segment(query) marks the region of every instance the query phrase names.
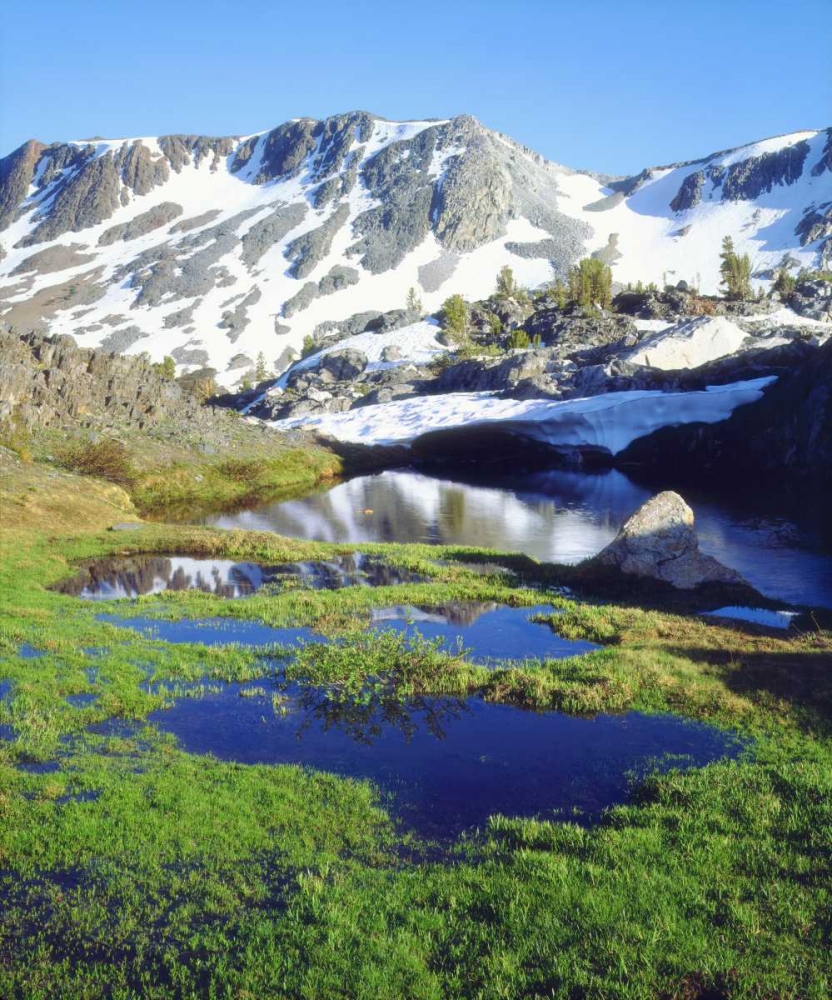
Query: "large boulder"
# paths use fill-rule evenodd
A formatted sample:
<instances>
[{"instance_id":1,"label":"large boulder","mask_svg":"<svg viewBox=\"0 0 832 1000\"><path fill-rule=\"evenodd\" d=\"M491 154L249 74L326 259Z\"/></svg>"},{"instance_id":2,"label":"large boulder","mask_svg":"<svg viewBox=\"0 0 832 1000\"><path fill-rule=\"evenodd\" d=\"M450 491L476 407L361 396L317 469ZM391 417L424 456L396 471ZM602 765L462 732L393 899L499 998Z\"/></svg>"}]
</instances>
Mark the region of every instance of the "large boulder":
<instances>
[{"instance_id":1,"label":"large boulder","mask_svg":"<svg viewBox=\"0 0 832 1000\"><path fill-rule=\"evenodd\" d=\"M793 310L804 317L824 322L832 322L832 282L824 280L807 280L799 282L789 299L789 304Z\"/></svg>"},{"instance_id":2,"label":"large boulder","mask_svg":"<svg viewBox=\"0 0 832 1000\"><path fill-rule=\"evenodd\" d=\"M436 382L436 392L443 393L505 390L524 380L541 376L545 374L549 355L544 351L523 351L500 359L496 361L491 357L466 359L450 366L442 371Z\"/></svg>"},{"instance_id":3,"label":"large boulder","mask_svg":"<svg viewBox=\"0 0 832 1000\"><path fill-rule=\"evenodd\" d=\"M602 313L589 318L581 314L565 314L558 309L544 308L535 312L522 326L531 338L540 337L545 346L556 346L563 352L591 349L619 343L623 346L634 346L638 341L638 332L630 316Z\"/></svg>"},{"instance_id":4,"label":"large boulder","mask_svg":"<svg viewBox=\"0 0 832 1000\"><path fill-rule=\"evenodd\" d=\"M319 369L323 372L328 372L338 381L351 380L364 372L368 364L368 358L364 353L354 349L347 348L342 350L332 352L323 356L319 363Z\"/></svg>"},{"instance_id":5,"label":"large boulder","mask_svg":"<svg viewBox=\"0 0 832 1000\"><path fill-rule=\"evenodd\" d=\"M599 564L616 568L626 574L657 579L680 589L692 589L704 583L740 584L745 582L737 572L723 565L715 559L700 552L694 525L694 513L680 495L666 490L647 501L627 520L614 540L597 557Z\"/></svg>"},{"instance_id":6,"label":"large boulder","mask_svg":"<svg viewBox=\"0 0 832 1000\"><path fill-rule=\"evenodd\" d=\"M646 338L625 358L631 363L666 370L675 370L698 367L709 362L737 353L749 338L744 330L727 318L721 317L700 317L682 322Z\"/></svg>"}]
</instances>

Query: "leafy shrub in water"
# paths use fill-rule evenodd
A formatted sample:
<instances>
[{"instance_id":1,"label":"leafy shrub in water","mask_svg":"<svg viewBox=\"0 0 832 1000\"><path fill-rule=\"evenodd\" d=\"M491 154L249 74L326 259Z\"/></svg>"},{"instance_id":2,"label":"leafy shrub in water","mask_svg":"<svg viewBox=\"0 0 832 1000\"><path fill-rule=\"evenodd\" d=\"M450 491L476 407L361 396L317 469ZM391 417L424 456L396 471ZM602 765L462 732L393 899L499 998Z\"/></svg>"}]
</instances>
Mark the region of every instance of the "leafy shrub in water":
<instances>
[{"instance_id":1,"label":"leafy shrub in water","mask_svg":"<svg viewBox=\"0 0 832 1000\"><path fill-rule=\"evenodd\" d=\"M365 633L352 633L339 642L307 645L301 648L294 661L287 669L291 678L320 687L327 700L349 700L380 696L402 698L427 692L441 693L446 684L456 687L466 650L460 646L447 652L442 649L442 639L429 640L417 632L407 636L395 630L388 629Z\"/></svg>"}]
</instances>

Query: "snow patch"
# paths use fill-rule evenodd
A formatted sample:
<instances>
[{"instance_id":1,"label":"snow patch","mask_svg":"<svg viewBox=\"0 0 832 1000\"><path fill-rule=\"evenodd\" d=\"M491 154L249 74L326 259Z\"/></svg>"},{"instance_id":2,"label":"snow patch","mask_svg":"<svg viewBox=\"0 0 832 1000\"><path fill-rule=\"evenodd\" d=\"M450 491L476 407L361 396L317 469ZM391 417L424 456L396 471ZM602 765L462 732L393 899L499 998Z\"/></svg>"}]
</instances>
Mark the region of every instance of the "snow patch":
<instances>
[{"instance_id":1,"label":"snow patch","mask_svg":"<svg viewBox=\"0 0 832 1000\"><path fill-rule=\"evenodd\" d=\"M416 438L429 432L459 427L500 426L518 436L557 447L592 447L617 455L635 440L662 428L695 422L714 423L727 419L736 407L759 400L765 388L777 378L767 377L688 392L669 393L653 390L615 392L593 397L563 401L501 399L491 392L463 393L410 398L362 407L356 410L271 422L271 426L281 430L302 426L339 441L369 445L410 445Z\"/></svg>"},{"instance_id":2,"label":"snow patch","mask_svg":"<svg viewBox=\"0 0 832 1000\"><path fill-rule=\"evenodd\" d=\"M405 327L383 333L365 332L340 340L295 364L290 371L295 372L317 367L323 357L334 352L350 349L360 351L368 358L368 370L382 370L406 364L427 364L438 354L444 353L448 350L435 338L441 329L435 320L423 320ZM394 362L386 362L382 360L384 349L391 346L399 347L403 358ZM287 372L276 384L281 387L285 387Z\"/></svg>"}]
</instances>

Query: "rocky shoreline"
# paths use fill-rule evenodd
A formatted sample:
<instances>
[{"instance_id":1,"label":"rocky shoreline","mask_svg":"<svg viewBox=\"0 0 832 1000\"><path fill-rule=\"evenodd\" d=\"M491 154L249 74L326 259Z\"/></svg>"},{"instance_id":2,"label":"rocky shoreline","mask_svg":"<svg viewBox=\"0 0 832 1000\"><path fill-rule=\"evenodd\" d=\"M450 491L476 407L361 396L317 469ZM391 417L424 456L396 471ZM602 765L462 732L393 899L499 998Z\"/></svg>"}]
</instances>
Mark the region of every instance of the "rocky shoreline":
<instances>
[{"instance_id":1,"label":"rocky shoreline","mask_svg":"<svg viewBox=\"0 0 832 1000\"><path fill-rule=\"evenodd\" d=\"M315 354L292 367L278 382L222 400L278 428L308 425L330 448L362 457L363 464L523 464L524 468L566 465L658 468L674 464L680 454L705 476L738 469L824 478L832 472L832 340L832 282L802 281L785 303L776 296L742 303L709 300L702 315L702 300L686 288L667 288L665 292L621 293L614 304L619 311L591 315L557 306L547 294L481 302L470 306L471 339L465 351L444 350L438 318L423 326L423 353L433 351L429 359L415 360L402 347L416 328L400 315L360 335L326 340ZM614 394L684 394L767 378L771 380L762 399L716 422L692 421L647 430L617 455L591 444L555 448L520 430L513 419L468 420L437 432L415 433L406 441L359 440L339 431L342 425L359 426L363 417L383 424L385 411L391 417L409 401L429 410L431 397L438 406L476 395L497 414L502 399L559 404ZM536 331L531 347L511 349L513 331ZM499 335L486 317L496 315L500 321Z\"/></svg>"}]
</instances>

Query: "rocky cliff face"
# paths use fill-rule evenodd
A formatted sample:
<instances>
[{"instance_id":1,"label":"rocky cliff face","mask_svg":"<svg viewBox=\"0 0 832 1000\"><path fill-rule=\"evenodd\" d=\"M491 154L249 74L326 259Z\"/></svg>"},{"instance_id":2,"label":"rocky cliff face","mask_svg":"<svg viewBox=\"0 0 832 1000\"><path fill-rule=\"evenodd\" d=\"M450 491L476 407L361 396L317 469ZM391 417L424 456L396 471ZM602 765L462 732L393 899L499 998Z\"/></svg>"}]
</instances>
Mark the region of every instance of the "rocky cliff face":
<instances>
[{"instance_id":1,"label":"rocky cliff face","mask_svg":"<svg viewBox=\"0 0 832 1000\"><path fill-rule=\"evenodd\" d=\"M718 241L729 232L763 275L789 257L798 265L815 266L832 257L832 132L796 133L689 163L648 170L618 182L556 165L468 117L420 122L388 122L360 110L319 121L301 118L249 137L163 136L157 139L99 140L46 145L32 141L0 161L0 320L17 329L72 334L83 344L177 359L180 373L209 364L227 386L249 376L261 351L268 369L281 369L306 336L356 328L368 314L401 310L411 287L430 311L453 293L477 300L491 293L499 267L509 264L521 284L537 287L588 253L604 257L619 281L697 279L705 292L718 283Z\"/></svg>"},{"instance_id":2,"label":"rocky cliff face","mask_svg":"<svg viewBox=\"0 0 832 1000\"><path fill-rule=\"evenodd\" d=\"M718 424L666 428L634 443L620 458L624 464L635 464L644 468L661 467L687 470L700 479L769 474L832 479L832 340L817 348L804 348L802 361L781 370L776 381L759 402L740 408L727 420Z\"/></svg>"},{"instance_id":3,"label":"rocky cliff face","mask_svg":"<svg viewBox=\"0 0 832 1000\"><path fill-rule=\"evenodd\" d=\"M160 374L146 356L126 357L107 352L79 348L69 336L45 338L37 334L0 333L0 426L33 429L71 427L76 428L152 430L168 425L174 435L177 426L204 433L210 438L212 430L221 432L224 424L236 419L228 413L203 406L196 397Z\"/></svg>"}]
</instances>

